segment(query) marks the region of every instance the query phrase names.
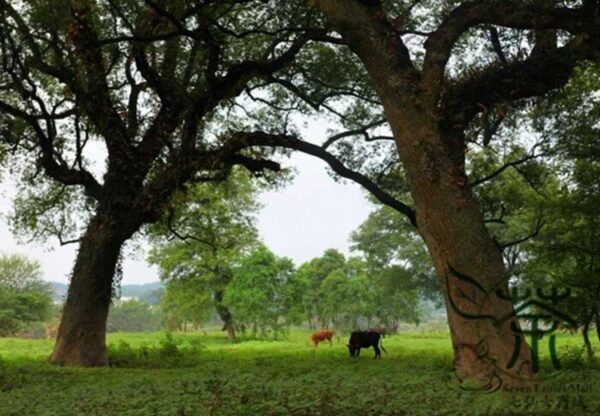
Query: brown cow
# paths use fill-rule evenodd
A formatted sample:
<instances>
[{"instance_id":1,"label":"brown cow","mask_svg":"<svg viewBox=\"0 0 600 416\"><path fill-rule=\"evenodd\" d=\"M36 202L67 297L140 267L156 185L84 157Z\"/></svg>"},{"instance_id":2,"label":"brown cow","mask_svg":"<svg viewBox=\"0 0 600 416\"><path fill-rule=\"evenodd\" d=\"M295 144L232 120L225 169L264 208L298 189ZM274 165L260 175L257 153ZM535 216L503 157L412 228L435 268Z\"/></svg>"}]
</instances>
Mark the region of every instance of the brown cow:
<instances>
[{"instance_id":1,"label":"brown cow","mask_svg":"<svg viewBox=\"0 0 600 416\"><path fill-rule=\"evenodd\" d=\"M378 333L381 337L385 337L386 333L386 328L382 326L378 326L380 327L376 327L368 329L368 332L373 332Z\"/></svg>"},{"instance_id":2,"label":"brown cow","mask_svg":"<svg viewBox=\"0 0 600 416\"><path fill-rule=\"evenodd\" d=\"M46 337L46 339L56 339L58 333L58 329L60 325L60 322L55 322L45 327Z\"/></svg>"},{"instance_id":3,"label":"brown cow","mask_svg":"<svg viewBox=\"0 0 600 416\"><path fill-rule=\"evenodd\" d=\"M322 341L328 340L330 344L331 347L332 345L332 339L334 335L334 331L326 330L315 331L311 336L311 339L314 346L316 349L318 346L319 342L324 342Z\"/></svg>"}]
</instances>

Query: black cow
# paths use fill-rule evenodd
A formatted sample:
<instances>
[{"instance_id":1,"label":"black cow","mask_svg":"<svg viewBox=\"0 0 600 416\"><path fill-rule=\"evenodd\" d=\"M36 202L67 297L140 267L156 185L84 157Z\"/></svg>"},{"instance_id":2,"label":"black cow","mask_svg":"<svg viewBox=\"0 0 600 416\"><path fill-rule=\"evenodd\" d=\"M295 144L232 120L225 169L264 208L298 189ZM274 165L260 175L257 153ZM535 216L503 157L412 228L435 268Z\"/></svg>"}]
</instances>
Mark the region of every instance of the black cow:
<instances>
[{"instance_id":1,"label":"black cow","mask_svg":"<svg viewBox=\"0 0 600 416\"><path fill-rule=\"evenodd\" d=\"M360 354L360 348L366 348L373 347L375 352L375 358L381 358L380 348L385 352L387 352L380 343L381 335L374 331L355 331L351 333L348 345L347 344L350 354L353 358L354 356L358 357Z\"/></svg>"}]
</instances>

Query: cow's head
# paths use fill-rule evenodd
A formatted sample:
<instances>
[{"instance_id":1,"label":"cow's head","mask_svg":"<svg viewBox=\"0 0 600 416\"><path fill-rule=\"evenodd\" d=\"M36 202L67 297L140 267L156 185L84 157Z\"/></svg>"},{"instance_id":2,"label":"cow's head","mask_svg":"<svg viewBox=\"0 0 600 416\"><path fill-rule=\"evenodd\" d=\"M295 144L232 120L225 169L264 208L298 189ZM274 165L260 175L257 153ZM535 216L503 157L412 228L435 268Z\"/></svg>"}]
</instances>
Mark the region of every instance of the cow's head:
<instances>
[{"instance_id":1,"label":"cow's head","mask_svg":"<svg viewBox=\"0 0 600 416\"><path fill-rule=\"evenodd\" d=\"M350 356L353 357L354 357L357 351L357 349L352 346L353 345L347 344L347 346L349 350Z\"/></svg>"}]
</instances>

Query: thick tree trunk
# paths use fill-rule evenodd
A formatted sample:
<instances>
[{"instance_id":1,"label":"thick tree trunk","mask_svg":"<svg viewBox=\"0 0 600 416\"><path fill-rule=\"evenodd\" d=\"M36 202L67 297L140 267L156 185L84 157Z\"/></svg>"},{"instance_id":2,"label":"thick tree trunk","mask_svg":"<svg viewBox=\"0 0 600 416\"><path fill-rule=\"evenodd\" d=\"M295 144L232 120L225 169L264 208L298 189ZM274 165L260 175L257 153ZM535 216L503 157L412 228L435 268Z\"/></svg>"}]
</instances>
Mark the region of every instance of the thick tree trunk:
<instances>
[{"instance_id":1,"label":"thick tree trunk","mask_svg":"<svg viewBox=\"0 0 600 416\"><path fill-rule=\"evenodd\" d=\"M439 278L446 306L455 357L454 364L458 377L463 380L477 381L483 389L497 389L504 383L522 384L532 379L531 352L523 336L510 299L507 276L500 250L485 227L483 216L475 202L464 169L464 143L460 133L439 130L436 121L418 113L407 114L407 110L383 99L407 177L410 191L415 203L418 229L428 248Z\"/></svg>"},{"instance_id":2,"label":"thick tree trunk","mask_svg":"<svg viewBox=\"0 0 600 416\"><path fill-rule=\"evenodd\" d=\"M125 240L121 230L112 221L97 216L91 220L81 241L74 268L54 350L49 360L53 364L90 367L104 366L108 364L105 338L107 317L111 300L113 278L122 245Z\"/></svg>"},{"instance_id":3,"label":"thick tree trunk","mask_svg":"<svg viewBox=\"0 0 600 416\"><path fill-rule=\"evenodd\" d=\"M218 314L223 323L223 330L227 331L228 340L233 342L237 340L235 330L233 323L233 319L232 315L227 307L222 303L223 297L223 291L214 291L215 308Z\"/></svg>"},{"instance_id":4,"label":"thick tree trunk","mask_svg":"<svg viewBox=\"0 0 600 416\"><path fill-rule=\"evenodd\" d=\"M390 120L394 126L400 155L408 178L410 191L415 203L418 229L427 246L439 279L446 306L455 359L454 364L459 380L475 381L483 390L496 390L505 385L523 385L535 380L531 352L521 331L511 302L507 276L500 250L485 227L482 214L476 205L469 187L462 160L463 150L452 150L453 135L446 136L429 132L426 127L420 126L415 130L423 135L409 135L405 120L391 116Z\"/></svg>"}]
</instances>

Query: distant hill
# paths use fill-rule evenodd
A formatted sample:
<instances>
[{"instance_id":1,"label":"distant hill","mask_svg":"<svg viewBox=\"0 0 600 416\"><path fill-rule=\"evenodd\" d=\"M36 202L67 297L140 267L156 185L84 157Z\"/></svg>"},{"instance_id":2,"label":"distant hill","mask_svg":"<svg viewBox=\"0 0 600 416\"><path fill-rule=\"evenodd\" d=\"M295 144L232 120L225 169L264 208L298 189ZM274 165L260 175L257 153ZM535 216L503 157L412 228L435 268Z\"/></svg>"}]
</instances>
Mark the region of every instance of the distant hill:
<instances>
[{"instance_id":1,"label":"distant hill","mask_svg":"<svg viewBox=\"0 0 600 416\"><path fill-rule=\"evenodd\" d=\"M143 284L129 284L121 286L121 297L135 297L152 304L157 304L164 288L161 282L157 281ZM68 285L63 283L55 282L49 282L54 292L54 300L62 302L66 299Z\"/></svg>"},{"instance_id":2,"label":"distant hill","mask_svg":"<svg viewBox=\"0 0 600 416\"><path fill-rule=\"evenodd\" d=\"M57 301L63 302L66 298L68 287L68 285L63 283L55 282L49 282L54 292L54 300Z\"/></svg>"}]
</instances>

